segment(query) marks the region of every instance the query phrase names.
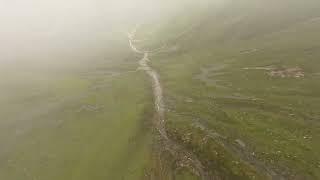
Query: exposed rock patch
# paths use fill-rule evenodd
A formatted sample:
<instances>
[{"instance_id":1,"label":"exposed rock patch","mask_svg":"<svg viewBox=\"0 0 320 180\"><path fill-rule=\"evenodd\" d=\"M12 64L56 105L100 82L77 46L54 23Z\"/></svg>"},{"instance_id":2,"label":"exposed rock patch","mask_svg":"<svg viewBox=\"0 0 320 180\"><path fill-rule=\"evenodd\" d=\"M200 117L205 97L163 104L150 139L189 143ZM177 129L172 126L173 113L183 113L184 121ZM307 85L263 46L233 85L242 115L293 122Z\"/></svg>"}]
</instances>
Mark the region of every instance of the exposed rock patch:
<instances>
[{"instance_id":1,"label":"exposed rock patch","mask_svg":"<svg viewBox=\"0 0 320 180\"><path fill-rule=\"evenodd\" d=\"M247 67L242 69L247 70L262 70L267 71L267 75L268 75L271 77L288 78L301 78L305 77L305 73L302 68L298 67L288 68L280 67L282 68L268 67Z\"/></svg>"},{"instance_id":2,"label":"exposed rock patch","mask_svg":"<svg viewBox=\"0 0 320 180\"><path fill-rule=\"evenodd\" d=\"M268 75L272 77L289 78L303 78L305 76L304 72L301 68L297 67L293 67L295 68L286 68L276 69L272 69L272 70L268 72Z\"/></svg>"},{"instance_id":3,"label":"exposed rock patch","mask_svg":"<svg viewBox=\"0 0 320 180\"><path fill-rule=\"evenodd\" d=\"M81 112L86 111L93 112L97 112L103 108L103 106L93 105L83 105L75 112Z\"/></svg>"}]
</instances>

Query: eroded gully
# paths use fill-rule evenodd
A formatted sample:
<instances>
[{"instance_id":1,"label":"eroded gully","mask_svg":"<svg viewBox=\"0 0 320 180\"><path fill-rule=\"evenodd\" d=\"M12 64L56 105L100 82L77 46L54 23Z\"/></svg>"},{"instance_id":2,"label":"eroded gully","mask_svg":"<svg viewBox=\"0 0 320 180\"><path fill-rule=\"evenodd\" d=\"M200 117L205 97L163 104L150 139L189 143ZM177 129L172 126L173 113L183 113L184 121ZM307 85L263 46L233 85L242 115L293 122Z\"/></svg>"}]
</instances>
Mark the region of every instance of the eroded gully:
<instances>
[{"instance_id":1,"label":"eroded gully","mask_svg":"<svg viewBox=\"0 0 320 180\"><path fill-rule=\"evenodd\" d=\"M147 75L151 78L153 90L155 110L156 116L156 120L154 123L155 128L159 132L161 140L164 142L164 150L168 151L172 156L176 158L178 162L178 166L183 167L189 168L195 175L199 176L202 180L206 180L210 179L202 164L195 155L187 150L182 146L174 141L170 139L167 133L165 125L165 105L163 99L163 92L158 73L148 64L149 60L150 62L149 55L155 51L147 51L141 50L136 47L135 42L140 41L135 39L136 29L128 34L129 43L131 48L135 53L143 55L142 59L139 60L139 69L145 71Z\"/></svg>"}]
</instances>

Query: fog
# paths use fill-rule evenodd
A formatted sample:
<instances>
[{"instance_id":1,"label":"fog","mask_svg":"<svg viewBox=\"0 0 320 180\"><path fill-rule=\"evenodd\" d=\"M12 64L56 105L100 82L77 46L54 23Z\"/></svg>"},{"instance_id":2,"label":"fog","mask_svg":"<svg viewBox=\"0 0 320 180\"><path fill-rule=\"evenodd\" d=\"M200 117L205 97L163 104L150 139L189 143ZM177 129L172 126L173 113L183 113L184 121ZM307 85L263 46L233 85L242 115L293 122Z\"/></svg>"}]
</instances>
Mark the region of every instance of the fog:
<instances>
[{"instance_id":1,"label":"fog","mask_svg":"<svg viewBox=\"0 0 320 180\"><path fill-rule=\"evenodd\" d=\"M157 0L71 0L66 1L60 0L30 0L26 1L18 0L0 0L0 64L18 64L22 62L29 62L34 61L38 62L75 61L85 53L95 53L95 51L107 51L116 46L117 38L125 38L125 33L137 23L145 22L153 19L162 18L168 16L179 8L188 11L192 8L198 6L209 7L210 11L214 11L212 7L220 7L227 2L232 2L234 8L230 11L236 11L235 9L242 9L245 4L256 4L262 7L271 6L275 8L282 3L272 1L267 3L248 1L239 2L232 0L201 0L197 1L187 0L165 0L161 1ZM291 9L294 13L296 8L283 5L283 8L279 10L280 14ZM257 13L264 12L263 8L251 8L247 9L252 13L252 9L257 9ZM296 1L298 7L304 2Z\"/></svg>"},{"instance_id":2,"label":"fog","mask_svg":"<svg viewBox=\"0 0 320 180\"><path fill-rule=\"evenodd\" d=\"M113 35L113 32L117 32L124 31L130 24L130 23L160 12L160 8L155 1L137 0L110 0L106 1L90 0L71 0L67 1L59 0L37 0L23 1L15 0L11 1L3 0L0 3L0 20L1 24L0 33L0 52L1 56L0 61L1 65L8 64L18 64L22 62L41 61L64 61L68 59L67 54L76 54L81 55L83 49L97 48L106 49L112 47L112 43L108 42Z\"/></svg>"},{"instance_id":3,"label":"fog","mask_svg":"<svg viewBox=\"0 0 320 180\"><path fill-rule=\"evenodd\" d=\"M174 1L144 0L109 0L105 1L97 0L31 0L27 1L15 0L2 0L0 3L0 20L1 24L0 33L0 63L2 67L7 64L16 65L28 62L41 62L45 63L50 62L75 61L89 52L94 53L97 51L107 51L115 45L116 39L125 37L125 32L136 23L145 22L149 20L166 16L172 12L178 7L182 7L189 1L184 1L178 0ZM224 0L209 1L203 0L194 4L200 5L204 3L215 2L221 2ZM192 7L188 6L186 9Z\"/></svg>"}]
</instances>

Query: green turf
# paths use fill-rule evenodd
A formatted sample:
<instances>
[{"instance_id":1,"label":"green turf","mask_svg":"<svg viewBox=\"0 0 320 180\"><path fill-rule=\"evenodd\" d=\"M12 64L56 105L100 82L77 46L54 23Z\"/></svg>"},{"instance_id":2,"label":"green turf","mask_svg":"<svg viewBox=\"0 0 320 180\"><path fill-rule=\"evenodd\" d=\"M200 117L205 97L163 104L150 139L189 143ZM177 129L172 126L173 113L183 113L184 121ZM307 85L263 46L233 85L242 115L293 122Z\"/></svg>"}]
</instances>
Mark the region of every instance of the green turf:
<instances>
[{"instance_id":1,"label":"green turf","mask_svg":"<svg viewBox=\"0 0 320 180\"><path fill-rule=\"evenodd\" d=\"M49 72L43 72L33 66L9 68L3 70L1 78L1 103L0 140L1 144L0 157L0 179L15 180L24 179L28 180L43 179L77 180L98 179L140 179L144 177L150 161L152 139L151 132L152 127L150 119L153 113L153 107L151 89L147 76L141 71L136 71L136 58L124 50L123 60L113 61L108 60L100 62L75 64L70 67L60 67ZM127 61L125 56L131 56L131 60Z\"/></svg>"},{"instance_id":2,"label":"green turf","mask_svg":"<svg viewBox=\"0 0 320 180\"><path fill-rule=\"evenodd\" d=\"M273 179L267 175L276 174L274 179L320 179L320 91L320 3L316 0L303 1L299 0L286 0L282 1L226 0L218 6L208 0L182 2L177 0L167 6L180 5L174 8L168 7L163 16L141 24L137 30L136 38L146 40L136 44L141 48L150 49L158 48L165 44L163 51L149 55L152 67L159 73L166 106L166 126L169 137L197 156L210 176L225 179ZM91 179L130 180L151 179L200 179L187 168L178 167L174 157L166 151L162 160L157 159L161 144L157 144L157 133L153 132L152 118L154 114L152 89L149 77L142 71L137 71L139 56L130 50L125 34L129 25L114 34L116 38L100 44L98 48L89 48L87 44L62 62L60 57L51 57L52 61L33 60L0 67L0 180L84 180ZM299 67L303 72L305 77L272 77L268 74L272 71L258 68L267 68L282 69ZM113 48L104 50L106 42L112 44Z\"/></svg>"},{"instance_id":3,"label":"green turf","mask_svg":"<svg viewBox=\"0 0 320 180\"><path fill-rule=\"evenodd\" d=\"M228 179L248 179L256 177L252 172L263 174L256 166L265 167L288 179L319 179L320 146L317 142L320 137L319 127L320 107L320 85L319 42L320 21L316 18L320 16L316 9L320 7L318 2L312 0L303 6L299 1L287 1L283 3L271 2L263 2L246 4L242 2L230 4L220 11L194 14L183 12L171 19L164 20L151 28L155 32L146 46L158 46L164 41L170 46L179 47L172 51L160 53L152 57L152 65L159 71L164 89L168 110L167 114L169 134L178 141L183 143L193 151L212 169L220 168L220 174ZM267 70L256 70L244 68L268 67L285 68L300 67L306 75L302 78L286 77L270 77ZM195 24L194 28L179 39L173 38L183 30ZM143 32L148 32L151 27L147 24L141 28ZM204 140L209 134L214 132L215 137ZM244 143L246 147L240 147L237 139ZM222 156L215 156L215 151ZM241 163L235 165L236 160ZM175 21L180 23L169 23Z\"/></svg>"}]
</instances>

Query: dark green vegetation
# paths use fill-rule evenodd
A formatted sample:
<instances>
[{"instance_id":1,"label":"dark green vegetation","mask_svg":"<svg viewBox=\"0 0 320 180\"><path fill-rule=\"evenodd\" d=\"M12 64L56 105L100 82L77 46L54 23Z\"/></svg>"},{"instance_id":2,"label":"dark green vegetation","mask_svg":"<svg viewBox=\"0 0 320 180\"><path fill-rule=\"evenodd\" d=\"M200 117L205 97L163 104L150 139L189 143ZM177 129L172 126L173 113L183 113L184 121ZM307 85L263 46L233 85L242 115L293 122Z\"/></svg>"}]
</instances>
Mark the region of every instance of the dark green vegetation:
<instances>
[{"instance_id":1,"label":"dark green vegetation","mask_svg":"<svg viewBox=\"0 0 320 180\"><path fill-rule=\"evenodd\" d=\"M183 144L197 155L211 173L226 179L262 179L266 178L303 179L320 179L320 172L320 100L320 3L316 1L232 1L215 10L205 8L187 12L181 11L172 18L151 23L141 26L141 37L145 36L150 39L141 44L146 48L160 47L164 43L168 46L161 52L152 56L152 65L160 74L165 94L167 109L167 130L172 138Z\"/></svg>"}]
</instances>

